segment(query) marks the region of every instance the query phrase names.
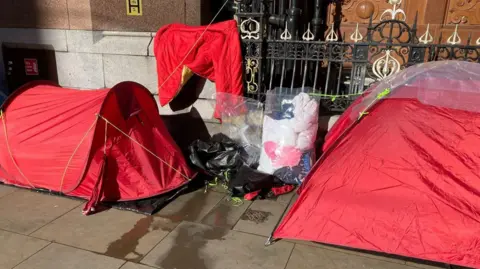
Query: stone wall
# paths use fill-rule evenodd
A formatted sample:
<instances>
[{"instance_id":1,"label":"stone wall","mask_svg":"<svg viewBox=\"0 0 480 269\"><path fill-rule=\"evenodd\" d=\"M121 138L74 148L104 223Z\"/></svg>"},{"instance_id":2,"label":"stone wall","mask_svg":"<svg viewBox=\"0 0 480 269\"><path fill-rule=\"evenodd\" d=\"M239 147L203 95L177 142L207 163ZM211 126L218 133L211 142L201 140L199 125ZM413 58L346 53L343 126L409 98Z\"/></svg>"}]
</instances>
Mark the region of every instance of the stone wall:
<instances>
[{"instance_id":1,"label":"stone wall","mask_svg":"<svg viewBox=\"0 0 480 269\"><path fill-rule=\"evenodd\" d=\"M28 47L32 45L42 45L54 50L59 84L66 87L85 89L96 89L106 87L111 87L122 81L134 81L143 85L151 91L154 95L158 94L157 85L156 64L152 49L154 32L97 31L57 29L7 28L0 28L0 41L17 44L21 47ZM198 99L193 105L199 112L203 118L208 120L212 118L214 102L211 100L215 90L213 83L206 82L202 89ZM160 109L161 114L172 114L182 112L191 108L190 106L177 112L173 112L168 106Z\"/></svg>"},{"instance_id":2,"label":"stone wall","mask_svg":"<svg viewBox=\"0 0 480 269\"><path fill-rule=\"evenodd\" d=\"M160 27L167 24L176 22L197 25L207 23L211 16L209 0L142 0L142 16L127 16L126 0L10 0L0 0L0 27L7 28L42 28L88 30L146 31L155 31Z\"/></svg>"}]
</instances>

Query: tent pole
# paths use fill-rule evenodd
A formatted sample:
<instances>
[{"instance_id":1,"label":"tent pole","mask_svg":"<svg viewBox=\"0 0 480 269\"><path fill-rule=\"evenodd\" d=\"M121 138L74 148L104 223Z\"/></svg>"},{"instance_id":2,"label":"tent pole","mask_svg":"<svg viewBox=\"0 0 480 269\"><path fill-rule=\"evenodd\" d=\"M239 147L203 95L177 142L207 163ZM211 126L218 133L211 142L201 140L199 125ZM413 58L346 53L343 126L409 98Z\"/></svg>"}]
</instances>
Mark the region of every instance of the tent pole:
<instances>
[{"instance_id":1,"label":"tent pole","mask_svg":"<svg viewBox=\"0 0 480 269\"><path fill-rule=\"evenodd\" d=\"M279 225L289 208L290 207L287 205L284 210L282 214L282 217L278 220L266 242L265 241L265 246L269 246L275 243L276 242L281 240L282 239L277 239L273 237L273 234L278 227ZM292 201L294 196L293 195L289 202L289 205Z\"/></svg>"}]
</instances>

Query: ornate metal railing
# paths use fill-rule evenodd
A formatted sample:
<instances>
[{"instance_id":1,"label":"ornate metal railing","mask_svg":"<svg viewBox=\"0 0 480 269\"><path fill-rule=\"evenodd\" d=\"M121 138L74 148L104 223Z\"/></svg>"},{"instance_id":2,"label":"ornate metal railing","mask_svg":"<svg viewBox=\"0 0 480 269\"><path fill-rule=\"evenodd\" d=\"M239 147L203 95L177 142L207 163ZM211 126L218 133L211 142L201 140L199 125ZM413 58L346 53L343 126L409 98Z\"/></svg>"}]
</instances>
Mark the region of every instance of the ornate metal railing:
<instances>
[{"instance_id":1,"label":"ornate metal railing","mask_svg":"<svg viewBox=\"0 0 480 269\"><path fill-rule=\"evenodd\" d=\"M340 34L338 25L330 25L325 33L319 34L318 25L311 26L313 20L302 25L298 21L298 12L295 7L286 10L286 16L275 21L275 15L271 14L273 8L268 4L273 1L251 0L238 2L236 15L238 22L245 56L245 85L247 96L262 99L267 91L278 87L287 92L299 87L313 89L313 93L321 97L323 107L331 111L342 111L358 96L372 84L392 75L409 66L423 62L447 60L460 60L480 63L480 36L476 41L470 36L466 42L460 38L458 25L444 44L441 35L436 43L429 25L420 34L416 19L411 26L405 22L406 14L400 7L401 0L389 0L392 7L380 15L380 22L374 24L372 17L366 29L361 29L358 24L353 32ZM278 21L282 24L278 27Z\"/></svg>"}]
</instances>

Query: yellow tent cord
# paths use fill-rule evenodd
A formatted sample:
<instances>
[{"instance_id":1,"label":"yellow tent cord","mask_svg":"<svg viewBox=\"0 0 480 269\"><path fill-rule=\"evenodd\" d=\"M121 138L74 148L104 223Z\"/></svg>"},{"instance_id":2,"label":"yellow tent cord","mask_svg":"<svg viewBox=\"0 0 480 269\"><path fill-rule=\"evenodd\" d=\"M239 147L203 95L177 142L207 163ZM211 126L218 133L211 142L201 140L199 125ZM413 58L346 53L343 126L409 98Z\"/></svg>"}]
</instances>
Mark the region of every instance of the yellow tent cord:
<instances>
[{"instance_id":1,"label":"yellow tent cord","mask_svg":"<svg viewBox=\"0 0 480 269\"><path fill-rule=\"evenodd\" d=\"M104 154L106 157L107 153L107 137L108 139L107 133L108 125L106 121L105 124L105 129L104 144Z\"/></svg>"},{"instance_id":2,"label":"yellow tent cord","mask_svg":"<svg viewBox=\"0 0 480 269\"><path fill-rule=\"evenodd\" d=\"M94 121L84 135L76 147L69 159L63 173L61 180L60 186L60 190L59 190L62 194L63 190L63 185L66 174L69 167L73 158L77 152L80 147L83 143L87 136L96 124L98 120L98 117L96 117Z\"/></svg>"},{"instance_id":3,"label":"yellow tent cord","mask_svg":"<svg viewBox=\"0 0 480 269\"><path fill-rule=\"evenodd\" d=\"M5 138L7 149L12 161L14 165L18 171L24 178L29 184L32 188L36 188L35 187L25 175L20 168L16 162L13 156L13 154L10 147L7 134L6 121L3 111L0 111L0 118L2 119L3 127Z\"/></svg>"},{"instance_id":4,"label":"yellow tent cord","mask_svg":"<svg viewBox=\"0 0 480 269\"><path fill-rule=\"evenodd\" d=\"M138 145L153 156L155 157L173 170L180 174L180 175L186 179L186 180L191 181L191 179L180 171L173 167L165 161L150 150L144 146L139 142L134 139L130 136L124 132L119 128L113 124L108 120L102 116L100 115L97 116L102 119L107 123L113 127L122 134Z\"/></svg>"}]
</instances>

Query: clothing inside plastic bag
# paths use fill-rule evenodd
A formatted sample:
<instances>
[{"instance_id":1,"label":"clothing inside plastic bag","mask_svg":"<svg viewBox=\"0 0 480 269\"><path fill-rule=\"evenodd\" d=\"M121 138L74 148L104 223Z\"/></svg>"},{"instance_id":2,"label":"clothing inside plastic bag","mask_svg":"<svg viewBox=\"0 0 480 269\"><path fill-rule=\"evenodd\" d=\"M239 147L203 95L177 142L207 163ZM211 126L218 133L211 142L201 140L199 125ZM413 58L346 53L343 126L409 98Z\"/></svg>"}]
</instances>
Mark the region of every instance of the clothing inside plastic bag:
<instances>
[{"instance_id":1,"label":"clothing inside plastic bag","mask_svg":"<svg viewBox=\"0 0 480 269\"><path fill-rule=\"evenodd\" d=\"M260 171L277 176L283 181L288 184L301 184L304 177L308 174L315 159L314 151L318 128L319 102L315 96L308 94L308 89L297 89L285 91L285 89L277 88L267 93L267 98L265 108L262 137L262 145L259 166Z\"/></svg>"},{"instance_id":2,"label":"clothing inside plastic bag","mask_svg":"<svg viewBox=\"0 0 480 269\"><path fill-rule=\"evenodd\" d=\"M312 150L303 153L298 164L294 166L287 166L276 170L273 174L277 177L284 182L288 184L300 185L305 177L307 176L311 169L314 163L313 162L315 158L315 152Z\"/></svg>"}]
</instances>

